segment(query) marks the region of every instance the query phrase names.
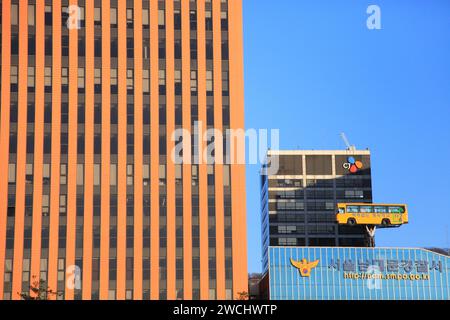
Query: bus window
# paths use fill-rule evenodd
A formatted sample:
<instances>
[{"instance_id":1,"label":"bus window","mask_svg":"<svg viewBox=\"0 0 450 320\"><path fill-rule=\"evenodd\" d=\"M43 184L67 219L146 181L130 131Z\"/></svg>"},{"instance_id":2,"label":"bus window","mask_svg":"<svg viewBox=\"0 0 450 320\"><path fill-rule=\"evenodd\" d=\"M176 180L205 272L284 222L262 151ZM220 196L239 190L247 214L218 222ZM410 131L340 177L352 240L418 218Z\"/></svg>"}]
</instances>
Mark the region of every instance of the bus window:
<instances>
[{"instance_id":1,"label":"bus window","mask_svg":"<svg viewBox=\"0 0 450 320\"><path fill-rule=\"evenodd\" d=\"M389 213L404 213L404 208L396 206L394 207L389 207Z\"/></svg>"},{"instance_id":2,"label":"bus window","mask_svg":"<svg viewBox=\"0 0 450 320\"><path fill-rule=\"evenodd\" d=\"M370 206L361 206L360 211L362 213L371 213L372 211L372 207Z\"/></svg>"},{"instance_id":3,"label":"bus window","mask_svg":"<svg viewBox=\"0 0 450 320\"><path fill-rule=\"evenodd\" d=\"M358 213L359 211L359 206L348 206L347 208L347 212L350 213Z\"/></svg>"},{"instance_id":4,"label":"bus window","mask_svg":"<svg viewBox=\"0 0 450 320\"><path fill-rule=\"evenodd\" d=\"M340 208L338 210L339 214L344 214L345 212L345 208L338 207Z\"/></svg>"},{"instance_id":5,"label":"bus window","mask_svg":"<svg viewBox=\"0 0 450 320\"><path fill-rule=\"evenodd\" d=\"M375 206L374 208L374 212L377 213L387 213L387 207L381 206Z\"/></svg>"}]
</instances>

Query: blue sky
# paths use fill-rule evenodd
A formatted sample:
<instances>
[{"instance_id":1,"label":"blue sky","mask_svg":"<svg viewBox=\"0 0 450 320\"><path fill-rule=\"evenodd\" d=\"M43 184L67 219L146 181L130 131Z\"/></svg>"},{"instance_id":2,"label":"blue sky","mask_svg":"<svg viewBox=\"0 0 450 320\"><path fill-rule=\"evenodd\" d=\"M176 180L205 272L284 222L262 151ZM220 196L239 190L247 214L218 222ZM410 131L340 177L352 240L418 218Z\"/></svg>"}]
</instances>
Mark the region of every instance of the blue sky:
<instances>
[{"instance_id":1,"label":"blue sky","mask_svg":"<svg viewBox=\"0 0 450 320\"><path fill-rule=\"evenodd\" d=\"M427 246L449 247L446 234L450 232L450 0L398 0L394 1L332 0L244 0L244 21L246 128L280 129L280 144L282 149L341 149L346 148L338 134L345 131L351 143L362 149L369 148L372 152L374 202L408 203L410 211L410 224L399 229L382 230L377 233L377 246L389 246L422 247ZM247 196L249 272L261 270L259 183L258 165L247 165ZM377 4L381 10L382 30L367 30L367 6Z\"/></svg>"}]
</instances>

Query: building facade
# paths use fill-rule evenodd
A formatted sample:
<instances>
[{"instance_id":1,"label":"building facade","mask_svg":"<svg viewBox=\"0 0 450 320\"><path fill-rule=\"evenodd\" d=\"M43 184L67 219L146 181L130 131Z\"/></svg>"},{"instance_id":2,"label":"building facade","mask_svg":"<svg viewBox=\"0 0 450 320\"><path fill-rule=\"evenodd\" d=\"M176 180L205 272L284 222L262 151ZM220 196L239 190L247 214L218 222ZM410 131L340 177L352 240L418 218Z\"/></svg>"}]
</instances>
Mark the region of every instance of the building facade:
<instances>
[{"instance_id":1,"label":"building facade","mask_svg":"<svg viewBox=\"0 0 450 320\"><path fill-rule=\"evenodd\" d=\"M450 300L450 257L423 249L393 248L377 248L297 247L269 247L270 299L275 300Z\"/></svg>"},{"instance_id":2,"label":"building facade","mask_svg":"<svg viewBox=\"0 0 450 320\"><path fill-rule=\"evenodd\" d=\"M261 202L263 271L268 272L268 247L273 246L320 246L363 247L369 245L366 230L361 226L341 226L336 223L337 202L372 202L372 190L370 156L370 151L343 150L339 151L273 151L268 151L267 158L270 166L263 167L261 174Z\"/></svg>"},{"instance_id":3,"label":"building facade","mask_svg":"<svg viewBox=\"0 0 450 320\"><path fill-rule=\"evenodd\" d=\"M237 164L227 165L220 161L206 162L190 161L203 150L193 128L238 129L244 128L243 83L242 4L240 0L2 0L1 7L0 214L0 299L19 299L19 292L27 292L34 281L44 280L50 289L62 293L48 299L232 299L248 288L246 243L245 166ZM170 152L181 142L172 138L175 129L184 129L192 134L183 140L183 163L175 162ZM215 160L225 154L216 151ZM217 149L222 140L215 139Z\"/></svg>"}]
</instances>

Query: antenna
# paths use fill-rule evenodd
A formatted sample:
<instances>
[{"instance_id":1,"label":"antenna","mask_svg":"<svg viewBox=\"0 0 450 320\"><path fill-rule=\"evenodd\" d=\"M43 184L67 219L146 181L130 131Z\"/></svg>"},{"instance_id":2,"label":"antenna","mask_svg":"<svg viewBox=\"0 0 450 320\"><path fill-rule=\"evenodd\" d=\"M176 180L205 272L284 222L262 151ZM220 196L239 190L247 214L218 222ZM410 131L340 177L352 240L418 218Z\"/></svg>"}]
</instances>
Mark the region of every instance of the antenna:
<instances>
[{"instance_id":1,"label":"antenna","mask_svg":"<svg viewBox=\"0 0 450 320\"><path fill-rule=\"evenodd\" d=\"M341 135L341 137L345 144L347 148L347 150L352 151L356 151L356 149L355 145L351 145L345 133L343 132L339 135Z\"/></svg>"}]
</instances>

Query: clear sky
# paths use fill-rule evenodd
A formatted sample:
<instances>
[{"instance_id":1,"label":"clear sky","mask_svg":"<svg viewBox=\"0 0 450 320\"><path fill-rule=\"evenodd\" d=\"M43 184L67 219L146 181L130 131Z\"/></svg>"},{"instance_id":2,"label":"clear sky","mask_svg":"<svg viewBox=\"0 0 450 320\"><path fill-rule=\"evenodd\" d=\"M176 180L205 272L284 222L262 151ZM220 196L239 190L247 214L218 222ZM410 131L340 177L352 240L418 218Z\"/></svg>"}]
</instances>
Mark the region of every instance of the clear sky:
<instances>
[{"instance_id":1,"label":"clear sky","mask_svg":"<svg viewBox=\"0 0 450 320\"><path fill-rule=\"evenodd\" d=\"M280 144L282 149L345 149L338 133L345 132L351 143L362 149L369 148L372 154L373 193L375 202L408 203L410 212L410 224L399 229L384 230L377 232L377 246L391 246L420 247L429 246L448 247L450 229L450 1L446 0L328 0L244 0L244 22L246 126L252 128L280 129ZM259 166L249 165L247 169L247 196L249 272L261 271L259 174ZM367 6L377 4L381 10L381 30L367 30Z\"/></svg>"}]
</instances>

